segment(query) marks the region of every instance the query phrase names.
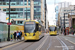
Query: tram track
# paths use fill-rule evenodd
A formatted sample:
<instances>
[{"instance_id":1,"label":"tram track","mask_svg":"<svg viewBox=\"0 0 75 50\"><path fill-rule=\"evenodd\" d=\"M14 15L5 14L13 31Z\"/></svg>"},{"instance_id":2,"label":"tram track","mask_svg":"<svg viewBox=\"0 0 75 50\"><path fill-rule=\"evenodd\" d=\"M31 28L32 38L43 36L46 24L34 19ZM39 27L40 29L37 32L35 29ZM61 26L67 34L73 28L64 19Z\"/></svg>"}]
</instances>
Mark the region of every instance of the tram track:
<instances>
[{"instance_id":1,"label":"tram track","mask_svg":"<svg viewBox=\"0 0 75 50\"><path fill-rule=\"evenodd\" d=\"M51 40L52 42L52 38L53 37L49 38L49 43L50 41L49 45L50 46L46 49L49 50L50 47L52 43Z\"/></svg>"},{"instance_id":2,"label":"tram track","mask_svg":"<svg viewBox=\"0 0 75 50\"><path fill-rule=\"evenodd\" d=\"M31 44L23 48L22 50L24 50L36 42L32 42Z\"/></svg>"},{"instance_id":3,"label":"tram track","mask_svg":"<svg viewBox=\"0 0 75 50\"><path fill-rule=\"evenodd\" d=\"M56 37L58 41L59 41L62 46L63 49L61 50L69 50L67 45L57 36ZM60 45L60 47L61 47L61 46Z\"/></svg>"}]
</instances>

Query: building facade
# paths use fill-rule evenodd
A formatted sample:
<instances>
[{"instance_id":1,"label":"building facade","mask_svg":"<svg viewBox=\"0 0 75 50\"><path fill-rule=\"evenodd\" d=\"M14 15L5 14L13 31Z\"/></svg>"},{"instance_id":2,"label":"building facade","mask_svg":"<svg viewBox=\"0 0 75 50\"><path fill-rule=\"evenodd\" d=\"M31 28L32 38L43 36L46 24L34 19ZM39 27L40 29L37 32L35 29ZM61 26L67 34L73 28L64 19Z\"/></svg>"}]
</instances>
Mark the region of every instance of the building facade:
<instances>
[{"instance_id":1,"label":"building facade","mask_svg":"<svg viewBox=\"0 0 75 50\"><path fill-rule=\"evenodd\" d=\"M13 22L15 24L23 25L23 23L26 19L29 20L33 20L38 19L41 24L41 20L42 21L44 26L45 26L45 0L10 0L10 14L11 22ZM1 10L6 12L8 17L9 17L9 0L0 0L0 10Z\"/></svg>"},{"instance_id":2,"label":"building facade","mask_svg":"<svg viewBox=\"0 0 75 50\"><path fill-rule=\"evenodd\" d=\"M55 8L55 12L56 14L55 15L57 21L58 19L58 4Z\"/></svg>"},{"instance_id":3,"label":"building facade","mask_svg":"<svg viewBox=\"0 0 75 50\"><path fill-rule=\"evenodd\" d=\"M60 17L61 12L60 14L62 8L67 7L72 3L69 2L60 2L60 4L59 2L55 8L55 10L56 16L55 14L57 25L60 26L63 24L60 22L61 15Z\"/></svg>"},{"instance_id":4,"label":"building facade","mask_svg":"<svg viewBox=\"0 0 75 50\"><path fill-rule=\"evenodd\" d=\"M65 8L62 8L60 12L60 16L62 21L62 27L64 24L64 16L65 16L65 26L68 27L69 27L69 21L68 14L71 13L75 13L74 6L75 5L71 5ZM64 14L65 14L65 15L64 15Z\"/></svg>"},{"instance_id":5,"label":"building facade","mask_svg":"<svg viewBox=\"0 0 75 50\"><path fill-rule=\"evenodd\" d=\"M75 30L75 12L71 13L68 14L69 22L69 28L73 27Z\"/></svg>"}]
</instances>

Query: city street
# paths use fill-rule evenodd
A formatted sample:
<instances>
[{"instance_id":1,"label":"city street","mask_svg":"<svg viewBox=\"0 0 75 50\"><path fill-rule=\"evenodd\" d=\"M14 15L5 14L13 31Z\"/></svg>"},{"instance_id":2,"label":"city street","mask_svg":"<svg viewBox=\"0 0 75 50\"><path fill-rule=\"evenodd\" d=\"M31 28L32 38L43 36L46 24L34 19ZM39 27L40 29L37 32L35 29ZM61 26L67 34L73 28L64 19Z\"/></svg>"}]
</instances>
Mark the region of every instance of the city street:
<instances>
[{"instance_id":1,"label":"city street","mask_svg":"<svg viewBox=\"0 0 75 50\"><path fill-rule=\"evenodd\" d=\"M49 34L45 34L44 37L43 36L40 40L36 41L25 41L24 43L24 41L16 43L17 44L13 44L2 48L0 48L0 50L75 50L75 40L74 39L75 37L63 36L64 35L51 36Z\"/></svg>"},{"instance_id":2,"label":"city street","mask_svg":"<svg viewBox=\"0 0 75 50\"><path fill-rule=\"evenodd\" d=\"M0 50L75 50L75 0L71 1L73 0L0 0Z\"/></svg>"}]
</instances>

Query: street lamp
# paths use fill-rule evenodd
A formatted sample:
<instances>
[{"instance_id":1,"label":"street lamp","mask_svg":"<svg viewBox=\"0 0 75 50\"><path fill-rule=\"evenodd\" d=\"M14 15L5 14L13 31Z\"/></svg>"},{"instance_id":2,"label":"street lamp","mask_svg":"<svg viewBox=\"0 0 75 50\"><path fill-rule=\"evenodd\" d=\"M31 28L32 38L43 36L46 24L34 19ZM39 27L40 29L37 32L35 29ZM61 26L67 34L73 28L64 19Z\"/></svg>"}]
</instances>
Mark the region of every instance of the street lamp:
<instances>
[{"instance_id":1,"label":"street lamp","mask_svg":"<svg viewBox=\"0 0 75 50\"><path fill-rule=\"evenodd\" d=\"M8 36L7 41L10 41L10 25L8 25ZM9 1L9 24L10 22L10 0Z\"/></svg>"},{"instance_id":2,"label":"street lamp","mask_svg":"<svg viewBox=\"0 0 75 50\"><path fill-rule=\"evenodd\" d=\"M64 15L64 35L66 35L65 30L65 12Z\"/></svg>"}]
</instances>

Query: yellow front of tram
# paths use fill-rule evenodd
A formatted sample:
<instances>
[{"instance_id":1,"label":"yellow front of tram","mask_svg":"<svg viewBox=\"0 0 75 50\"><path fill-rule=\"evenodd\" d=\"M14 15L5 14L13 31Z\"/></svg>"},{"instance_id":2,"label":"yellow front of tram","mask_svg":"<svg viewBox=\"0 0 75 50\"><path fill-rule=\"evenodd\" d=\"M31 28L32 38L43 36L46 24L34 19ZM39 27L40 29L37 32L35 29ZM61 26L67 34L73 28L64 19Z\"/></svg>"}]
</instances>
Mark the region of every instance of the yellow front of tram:
<instances>
[{"instance_id":1,"label":"yellow front of tram","mask_svg":"<svg viewBox=\"0 0 75 50\"><path fill-rule=\"evenodd\" d=\"M34 21L25 21L24 26L24 40L39 40L39 28L38 30L39 26L39 23Z\"/></svg>"},{"instance_id":2,"label":"yellow front of tram","mask_svg":"<svg viewBox=\"0 0 75 50\"><path fill-rule=\"evenodd\" d=\"M57 27L55 26L49 26L49 34L52 35L57 35Z\"/></svg>"}]
</instances>

